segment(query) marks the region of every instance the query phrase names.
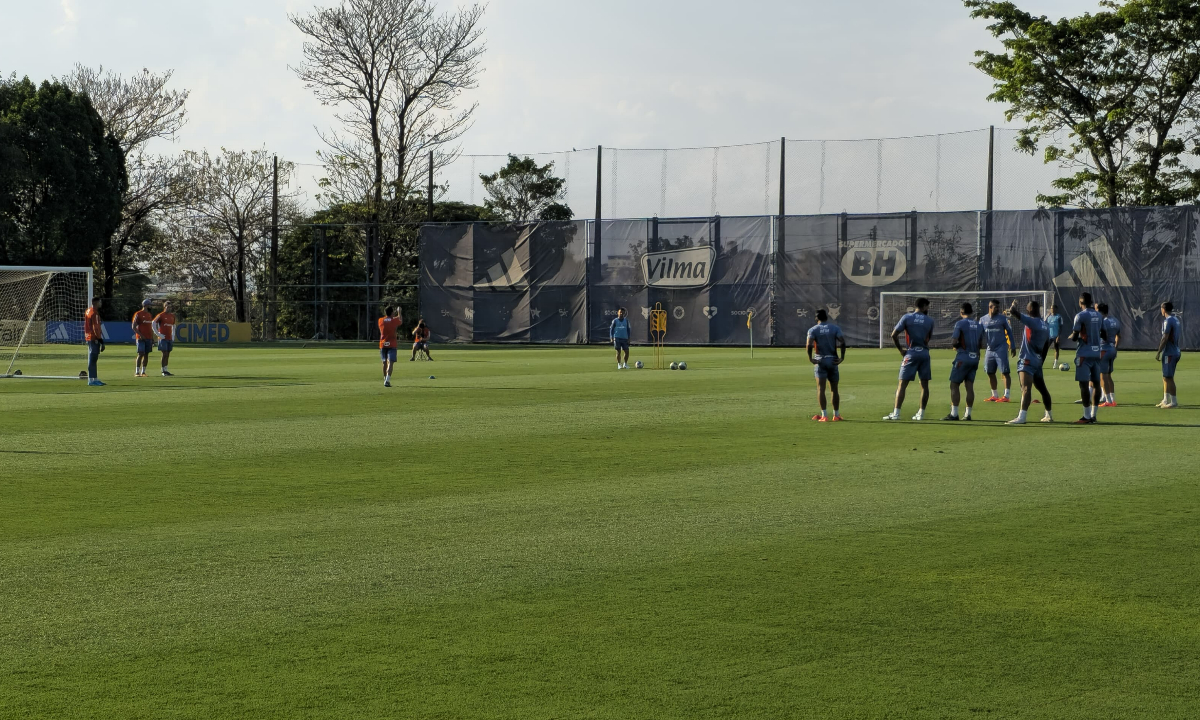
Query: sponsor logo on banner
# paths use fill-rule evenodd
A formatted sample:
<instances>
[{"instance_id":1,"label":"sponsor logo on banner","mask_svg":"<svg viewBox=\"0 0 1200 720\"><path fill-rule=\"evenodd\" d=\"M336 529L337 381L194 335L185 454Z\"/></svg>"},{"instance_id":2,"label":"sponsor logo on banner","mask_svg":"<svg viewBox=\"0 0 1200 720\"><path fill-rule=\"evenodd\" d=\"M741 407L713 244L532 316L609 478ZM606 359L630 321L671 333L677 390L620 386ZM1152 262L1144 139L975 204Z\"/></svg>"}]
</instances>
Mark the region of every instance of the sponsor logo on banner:
<instances>
[{"instance_id":1,"label":"sponsor logo on banner","mask_svg":"<svg viewBox=\"0 0 1200 720\"><path fill-rule=\"evenodd\" d=\"M250 323L178 323L175 327L175 341L182 344L250 342L251 337Z\"/></svg>"},{"instance_id":2,"label":"sponsor logo on banner","mask_svg":"<svg viewBox=\"0 0 1200 720\"><path fill-rule=\"evenodd\" d=\"M840 316L841 306L840 304L829 304L827 307L829 316L831 320L836 320Z\"/></svg>"},{"instance_id":3,"label":"sponsor logo on banner","mask_svg":"<svg viewBox=\"0 0 1200 720\"><path fill-rule=\"evenodd\" d=\"M9 345L16 345L24 336L25 343L32 343L41 342L46 330L46 323L39 321L30 322L22 320L0 320L0 344Z\"/></svg>"},{"instance_id":4,"label":"sponsor logo on banner","mask_svg":"<svg viewBox=\"0 0 1200 720\"><path fill-rule=\"evenodd\" d=\"M486 272L485 277L474 283L475 289L488 289L499 290L522 289L528 286L527 275L516 258L515 249L509 249L504 251L499 261Z\"/></svg>"},{"instance_id":5,"label":"sponsor logo on banner","mask_svg":"<svg viewBox=\"0 0 1200 720\"><path fill-rule=\"evenodd\" d=\"M716 250L710 246L697 247L658 252L648 252L641 257L641 265L646 284L650 287L671 289L698 288L707 286L711 280L712 270L716 257Z\"/></svg>"},{"instance_id":6,"label":"sponsor logo on banner","mask_svg":"<svg viewBox=\"0 0 1200 720\"><path fill-rule=\"evenodd\" d=\"M848 279L857 284L868 287L877 287L890 284L902 278L907 269L907 240L876 238L868 238L860 240L851 240L846 243L847 250L842 258L841 265L843 273Z\"/></svg>"},{"instance_id":7,"label":"sponsor logo on banner","mask_svg":"<svg viewBox=\"0 0 1200 720\"><path fill-rule=\"evenodd\" d=\"M1086 251L1082 252L1070 262L1071 270L1067 270L1055 277L1053 281L1056 287L1070 288L1079 287L1132 287L1131 281L1107 239L1102 236L1090 243Z\"/></svg>"},{"instance_id":8,"label":"sponsor logo on banner","mask_svg":"<svg viewBox=\"0 0 1200 720\"><path fill-rule=\"evenodd\" d=\"M701 309L706 318L711 319L715 317L718 313L718 306L705 306Z\"/></svg>"},{"instance_id":9,"label":"sponsor logo on banner","mask_svg":"<svg viewBox=\"0 0 1200 720\"><path fill-rule=\"evenodd\" d=\"M675 319L680 320L684 318L685 314L685 308L682 306L676 306L673 310L673 315Z\"/></svg>"}]
</instances>

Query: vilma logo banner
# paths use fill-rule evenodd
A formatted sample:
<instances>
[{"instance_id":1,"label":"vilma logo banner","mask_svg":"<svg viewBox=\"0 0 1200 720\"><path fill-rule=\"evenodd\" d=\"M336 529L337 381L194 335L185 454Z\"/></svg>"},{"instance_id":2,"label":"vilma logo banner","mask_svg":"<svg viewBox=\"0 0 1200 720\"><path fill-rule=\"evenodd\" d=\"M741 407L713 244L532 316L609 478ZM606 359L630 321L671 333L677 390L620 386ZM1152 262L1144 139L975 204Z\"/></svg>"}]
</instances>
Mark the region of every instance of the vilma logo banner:
<instances>
[{"instance_id":1,"label":"vilma logo banner","mask_svg":"<svg viewBox=\"0 0 1200 720\"><path fill-rule=\"evenodd\" d=\"M847 250L843 256L841 265L844 275L854 283L869 287L878 287L888 285L902 278L907 269L907 262L905 240L865 239L863 240L851 240L846 243Z\"/></svg>"},{"instance_id":2,"label":"vilma logo banner","mask_svg":"<svg viewBox=\"0 0 1200 720\"><path fill-rule=\"evenodd\" d=\"M648 287L677 289L682 288L701 288L709 284L716 255L715 249L710 246L699 247L657 252L648 252L641 257L641 266Z\"/></svg>"}]
</instances>

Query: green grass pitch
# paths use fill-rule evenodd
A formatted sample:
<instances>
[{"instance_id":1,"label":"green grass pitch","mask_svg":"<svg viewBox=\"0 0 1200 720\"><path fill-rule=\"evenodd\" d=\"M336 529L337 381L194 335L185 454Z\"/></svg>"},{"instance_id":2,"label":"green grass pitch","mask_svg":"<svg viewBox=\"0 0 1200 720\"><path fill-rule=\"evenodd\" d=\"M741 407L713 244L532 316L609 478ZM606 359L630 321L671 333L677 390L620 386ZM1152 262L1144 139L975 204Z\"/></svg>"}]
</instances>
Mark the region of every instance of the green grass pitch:
<instances>
[{"instance_id":1,"label":"green grass pitch","mask_svg":"<svg viewBox=\"0 0 1200 720\"><path fill-rule=\"evenodd\" d=\"M938 422L948 409L949 353L936 353L928 421L887 424L899 358L895 351L851 350L842 371L844 424L817 424L811 367L797 349L670 349L688 371L618 370L606 348L435 348L435 363L400 362L392 390L381 387L377 351L359 347L180 348L171 360L178 377L133 379L130 349L111 346L100 364L106 389L66 381L0 380L0 718L1194 718L1200 715L1200 405L1200 365L1181 363L1178 410L1158 410L1162 383L1151 353L1122 353L1116 373L1118 409L1101 409L1099 426L1079 427L1072 374L1051 373L1058 424L1004 427L1018 406L977 402L975 424Z\"/></svg>"}]
</instances>

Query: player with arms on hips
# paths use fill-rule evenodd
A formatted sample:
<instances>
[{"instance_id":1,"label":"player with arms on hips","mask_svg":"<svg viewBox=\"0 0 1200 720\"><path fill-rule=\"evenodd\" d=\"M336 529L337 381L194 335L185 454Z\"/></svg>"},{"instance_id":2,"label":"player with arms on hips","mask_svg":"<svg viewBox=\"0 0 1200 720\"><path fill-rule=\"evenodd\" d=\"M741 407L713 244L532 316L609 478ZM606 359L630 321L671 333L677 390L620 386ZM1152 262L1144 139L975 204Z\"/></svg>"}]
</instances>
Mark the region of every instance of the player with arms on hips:
<instances>
[{"instance_id":1,"label":"player with arms on hips","mask_svg":"<svg viewBox=\"0 0 1200 720\"><path fill-rule=\"evenodd\" d=\"M1007 318L1003 315L999 300L994 299L989 302L988 315L980 320L986 338L985 371L988 377L992 396L986 399L987 402L1010 402L1010 393L1011 379L1009 357L1015 357L1017 348L1014 341L1012 328ZM997 370L1002 374L1004 382L1004 396L998 396Z\"/></svg>"},{"instance_id":2,"label":"player with arms on hips","mask_svg":"<svg viewBox=\"0 0 1200 720\"><path fill-rule=\"evenodd\" d=\"M145 377L148 363L148 358L153 346L153 316L149 310L153 301L149 299L145 299L142 304L142 308L135 313L131 322L136 344L135 377Z\"/></svg>"},{"instance_id":3,"label":"player with arms on hips","mask_svg":"<svg viewBox=\"0 0 1200 720\"><path fill-rule=\"evenodd\" d=\"M1101 388L1101 373L1102 349L1106 335L1103 322L1103 316L1093 308L1093 301L1090 293L1084 292L1079 295L1080 312L1075 316L1071 339L1077 343L1075 363L1076 367L1075 379L1079 384L1084 414L1075 424L1096 424L1096 407L1093 403L1093 388Z\"/></svg>"},{"instance_id":4,"label":"player with arms on hips","mask_svg":"<svg viewBox=\"0 0 1200 720\"><path fill-rule=\"evenodd\" d=\"M415 361L417 352L423 350L427 358L432 361L432 358L429 349L428 340L431 333L429 328L421 317L412 333L414 339L410 361Z\"/></svg>"},{"instance_id":5,"label":"player with arms on hips","mask_svg":"<svg viewBox=\"0 0 1200 720\"><path fill-rule=\"evenodd\" d=\"M171 312L172 306L170 301L164 301L163 310L152 320L152 329L158 339L158 348L161 355L161 373L165 378L173 375L168 368L168 361L173 348L174 328L176 321L175 315Z\"/></svg>"},{"instance_id":6,"label":"player with arms on hips","mask_svg":"<svg viewBox=\"0 0 1200 720\"><path fill-rule=\"evenodd\" d=\"M628 364L630 341L630 327L625 308L618 308L617 315L610 325L610 340L613 344L615 349L617 362L617 369L628 369Z\"/></svg>"},{"instance_id":7,"label":"player with arms on hips","mask_svg":"<svg viewBox=\"0 0 1200 720\"><path fill-rule=\"evenodd\" d=\"M944 421L959 421L958 407L960 400L960 385L966 384L966 405L963 420L972 421L971 413L974 400L974 392L973 385L979 365L980 350L985 346L982 327L973 317L974 312L971 303L965 301L960 308L960 320L955 324L952 334L952 345L957 351L950 375L950 384L952 407L949 415L943 418Z\"/></svg>"},{"instance_id":8,"label":"player with arms on hips","mask_svg":"<svg viewBox=\"0 0 1200 720\"><path fill-rule=\"evenodd\" d=\"M84 328L84 335L88 348L88 365L87 369L89 386L104 386L105 384L98 379L98 359L100 354L105 348L103 337L102 323L99 313L102 302L101 297L92 297L91 306L85 311Z\"/></svg>"},{"instance_id":9,"label":"player with arms on hips","mask_svg":"<svg viewBox=\"0 0 1200 720\"><path fill-rule=\"evenodd\" d=\"M1045 320L1050 338L1054 349L1054 366L1057 367L1059 361L1061 330L1064 319L1060 313L1057 303L1051 305L1050 309L1050 313Z\"/></svg>"},{"instance_id":10,"label":"player with arms on hips","mask_svg":"<svg viewBox=\"0 0 1200 720\"><path fill-rule=\"evenodd\" d=\"M814 374L817 383L820 414L811 419L821 422L841 422L839 385L840 375L838 366L845 360L846 343L842 332L838 326L828 322L828 312L823 308L816 311L817 324L807 331L807 355L814 368ZM833 414L831 419L827 415L826 384L828 383L832 396Z\"/></svg>"},{"instance_id":11,"label":"player with arms on hips","mask_svg":"<svg viewBox=\"0 0 1200 720\"><path fill-rule=\"evenodd\" d=\"M1116 407L1115 396L1115 388L1112 376L1114 364L1117 357L1122 327L1118 319L1110 316L1108 304L1099 303L1096 307L1103 317L1103 326L1107 337L1102 347L1101 377L1102 383L1100 388L1099 407Z\"/></svg>"},{"instance_id":12,"label":"player with arms on hips","mask_svg":"<svg viewBox=\"0 0 1200 720\"><path fill-rule=\"evenodd\" d=\"M380 334L380 350L384 379L384 387L391 387L390 379L397 357L397 349L398 345L397 332L402 324L402 314L399 307L386 306L384 310L384 316L378 319L378 327Z\"/></svg>"},{"instance_id":13,"label":"player with arms on hips","mask_svg":"<svg viewBox=\"0 0 1200 720\"><path fill-rule=\"evenodd\" d=\"M914 379L919 378L922 391L921 395L920 408L912 420L922 421L929 397L929 381L931 377L931 364L928 346L932 338L934 322L928 315L929 299L919 298L916 302L916 310L903 316L893 330L891 337L897 349L903 357L893 412L882 419L889 421L898 421L905 397L907 385ZM907 352L902 346L899 339L902 332L905 336L908 346Z\"/></svg>"},{"instance_id":14,"label":"player with arms on hips","mask_svg":"<svg viewBox=\"0 0 1200 720\"><path fill-rule=\"evenodd\" d=\"M1045 359L1049 351L1050 343L1048 326L1040 317L1041 307L1037 301L1030 301L1027 305L1027 314L1022 314L1019 310L1015 299L1007 312L1024 325L1024 333L1017 364L1022 393L1021 398L1021 408L1017 417L1006 424L1025 424L1029 407L1032 402L1032 389L1036 387L1041 396L1045 413L1040 422L1052 423L1052 399L1044 379L1043 369Z\"/></svg>"},{"instance_id":15,"label":"player with arms on hips","mask_svg":"<svg viewBox=\"0 0 1200 720\"><path fill-rule=\"evenodd\" d=\"M1164 391L1164 399L1155 407L1166 408L1178 408L1178 403L1176 395L1177 390L1174 378L1178 362L1181 356L1181 346L1182 340L1179 319L1173 314L1173 302L1167 301L1160 306L1161 315L1164 319L1162 327L1162 337L1158 346L1155 359L1161 359Z\"/></svg>"}]
</instances>

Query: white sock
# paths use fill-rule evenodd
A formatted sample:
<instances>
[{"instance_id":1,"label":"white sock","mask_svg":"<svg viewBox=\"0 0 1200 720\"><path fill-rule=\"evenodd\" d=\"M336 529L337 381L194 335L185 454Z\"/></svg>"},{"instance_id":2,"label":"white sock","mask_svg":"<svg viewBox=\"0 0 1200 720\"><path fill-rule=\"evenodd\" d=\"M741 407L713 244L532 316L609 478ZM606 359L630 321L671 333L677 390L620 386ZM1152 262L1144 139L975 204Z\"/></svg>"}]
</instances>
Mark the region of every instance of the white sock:
<instances>
[{"instance_id":1,"label":"white sock","mask_svg":"<svg viewBox=\"0 0 1200 720\"><path fill-rule=\"evenodd\" d=\"M1005 388L1003 396L1006 398L1010 398L1010 390L1007 388Z\"/></svg>"},{"instance_id":2,"label":"white sock","mask_svg":"<svg viewBox=\"0 0 1200 720\"><path fill-rule=\"evenodd\" d=\"M1178 403L1176 395L1173 394L1168 396L1169 398L1169 404L1176 404Z\"/></svg>"},{"instance_id":3,"label":"white sock","mask_svg":"<svg viewBox=\"0 0 1200 720\"><path fill-rule=\"evenodd\" d=\"M953 417L958 417L958 406L956 405L952 405L951 408L950 415Z\"/></svg>"},{"instance_id":4,"label":"white sock","mask_svg":"<svg viewBox=\"0 0 1200 720\"><path fill-rule=\"evenodd\" d=\"M827 416L827 412L825 409L821 409L823 410L820 410L820 415L821 417L825 417Z\"/></svg>"},{"instance_id":5,"label":"white sock","mask_svg":"<svg viewBox=\"0 0 1200 720\"><path fill-rule=\"evenodd\" d=\"M162 371L164 372L168 372L168 366L164 366L166 365L162 366Z\"/></svg>"},{"instance_id":6,"label":"white sock","mask_svg":"<svg viewBox=\"0 0 1200 720\"><path fill-rule=\"evenodd\" d=\"M1115 404L1115 393L1110 393L1108 396L1108 402Z\"/></svg>"},{"instance_id":7,"label":"white sock","mask_svg":"<svg viewBox=\"0 0 1200 720\"><path fill-rule=\"evenodd\" d=\"M1044 416L1045 418L1053 420L1052 419L1052 414L1050 410L1046 410Z\"/></svg>"},{"instance_id":8,"label":"white sock","mask_svg":"<svg viewBox=\"0 0 1200 720\"><path fill-rule=\"evenodd\" d=\"M923 418L924 409L920 409L916 412L915 417L919 418Z\"/></svg>"},{"instance_id":9,"label":"white sock","mask_svg":"<svg viewBox=\"0 0 1200 720\"><path fill-rule=\"evenodd\" d=\"M900 412L900 408L899 407L895 407L893 413L894 416L899 416Z\"/></svg>"},{"instance_id":10,"label":"white sock","mask_svg":"<svg viewBox=\"0 0 1200 720\"><path fill-rule=\"evenodd\" d=\"M835 408L833 415L835 417L840 417L840 410L836 409Z\"/></svg>"},{"instance_id":11,"label":"white sock","mask_svg":"<svg viewBox=\"0 0 1200 720\"><path fill-rule=\"evenodd\" d=\"M1023 422L1027 420L1027 411L1023 409L1019 411L1017 419Z\"/></svg>"},{"instance_id":12,"label":"white sock","mask_svg":"<svg viewBox=\"0 0 1200 720\"><path fill-rule=\"evenodd\" d=\"M1097 408L1094 404L1087 409L1087 416L1090 418L1095 419L1097 415Z\"/></svg>"},{"instance_id":13,"label":"white sock","mask_svg":"<svg viewBox=\"0 0 1200 720\"><path fill-rule=\"evenodd\" d=\"M965 409L965 416L963 417L970 418L972 413L972 409L971 406L966 406Z\"/></svg>"},{"instance_id":14,"label":"white sock","mask_svg":"<svg viewBox=\"0 0 1200 720\"><path fill-rule=\"evenodd\" d=\"M996 389L992 389L991 391L991 395L993 398L997 397L997 391Z\"/></svg>"}]
</instances>

